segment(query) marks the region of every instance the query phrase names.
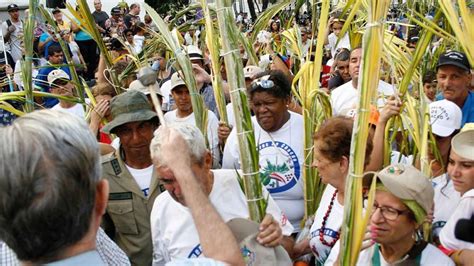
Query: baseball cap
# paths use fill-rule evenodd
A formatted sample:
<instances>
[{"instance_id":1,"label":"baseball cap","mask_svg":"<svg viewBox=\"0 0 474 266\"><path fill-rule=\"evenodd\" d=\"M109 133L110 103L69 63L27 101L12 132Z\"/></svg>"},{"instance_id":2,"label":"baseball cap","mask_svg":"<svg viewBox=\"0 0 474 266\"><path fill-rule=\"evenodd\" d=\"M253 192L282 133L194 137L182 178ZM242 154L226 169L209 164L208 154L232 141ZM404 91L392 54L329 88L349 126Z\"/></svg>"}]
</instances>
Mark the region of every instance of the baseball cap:
<instances>
[{"instance_id":1,"label":"baseball cap","mask_svg":"<svg viewBox=\"0 0 474 266\"><path fill-rule=\"evenodd\" d=\"M52 10L52 14L55 14L61 12L61 10L57 7Z\"/></svg>"},{"instance_id":2,"label":"baseball cap","mask_svg":"<svg viewBox=\"0 0 474 266\"><path fill-rule=\"evenodd\" d=\"M462 112L460 108L454 103L448 100L444 99L444 100L437 101L430 103L429 107L430 109L430 122L433 135L434 134L441 137L446 137L452 134L453 132L461 127Z\"/></svg>"},{"instance_id":3,"label":"baseball cap","mask_svg":"<svg viewBox=\"0 0 474 266\"><path fill-rule=\"evenodd\" d=\"M244 76L247 80L247 78L252 78L256 76L256 75L261 73L265 71L261 68L257 66L249 65L251 66L246 66L244 69Z\"/></svg>"},{"instance_id":4,"label":"baseball cap","mask_svg":"<svg viewBox=\"0 0 474 266\"><path fill-rule=\"evenodd\" d=\"M454 152L461 157L462 157L469 160L474 160L474 123L466 123L461 132L454 136L451 142L451 147Z\"/></svg>"},{"instance_id":5,"label":"baseball cap","mask_svg":"<svg viewBox=\"0 0 474 266\"><path fill-rule=\"evenodd\" d=\"M111 14L113 15L114 14L121 14L121 10L120 7L116 6L115 8L114 6L111 10Z\"/></svg>"},{"instance_id":6,"label":"baseball cap","mask_svg":"<svg viewBox=\"0 0 474 266\"><path fill-rule=\"evenodd\" d=\"M134 90L139 91L146 95L150 95L150 91L148 87L146 87L142 84L140 80L134 80L134 81L130 83L128 90ZM153 88L157 95L163 97L159 86L158 83L154 83Z\"/></svg>"},{"instance_id":7,"label":"baseball cap","mask_svg":"<svg viewBox=\"0 0 474 266\"><path fill-rule=\"evenodd\" d=\"M196 46L192 45L188 45L186 48L186 50L188 54L190 60L203 60L203 58L202 51Z\"/></svg>"},{"instance_id":8,"label":"baseball cap","mask_svg":"<svg viewBox=\"0 0 474 266\"><path fill-rule=\"evenodd\" d=\"M241 218L234 218L227 222L227 226L229 227L237 241L241 250L242 255L247 266L248 265L292 265L292 262L288 254L282 246L278 246L273 248L264 247L255 240L259 232L259 224L249 220Z\"/></svg>"},{"instance_id":9,"label":"baseball cap","mask_svg":"<svg viewBox=\"0 0 474 266\"><path fill-rule=\"evenodd\" d=\"M50 86L52 86L52 85L55 81L59 79L66 80L70 80L70 78L69 76L64 70L60 69L55 69L48 74L47 79Z\"/></svg>"},{"instance_id":10,"label":"baseball cap","mask_svg":"<svg viewBox=\"0 0 474 266\"><path fill-rule=\"evenodd\" d=\"M9 12L19 10L19 9L18 5L14 4L10 4L9 6L8 4L7 11Z\"/></svg>"},{"instance_id":11,"label":"baseball cap","mask_svg":"<svg viewBox=\"0 0 474 266\"><path fill-rule=\"evenodd\" d=\"M183 85L187 85L181 77L181 72L176 72L172 75L171 80L171 91L177 87Z\"/></svg>"},{"instance_id":12,"label":"baseball cap","mask_svg":"<svg viewBox=\"0 0 474 266\"><path fill-rule=\"evenodd\" d=\"M426 176L412 165L393 164L380 171L377 175L380 181L390 193L403 200L414 200L423 208L426 213L429 213L432 209L434 203L433 202L434 192L432 184Z\"/></svg>"},{"instance_id":13,"label":"baseball cap","mask_svg":"<svg viewBox=\"0 0 474 266\"><path fill-rule=\"evenodd\" d=\"M151 119L157 116L150 105L146 96L141 92L134 90L129 90L112 98L110 105L111 112L113 119L107 124L102 128L102 132L109 134L117 127L127 123L141 121L146 121Z\"/></svg>"},{"instance_id":14,"label":"baseball cap","mask_svg":"<svg viewBox=\"0 0 474 266\"><path fill-rule=\"evenodd\" d=\"M470 71L471 67L469 62L465 54L461 52L457 51L450 51L441 55L438 60L437 69L442 66L448 65L452 65L460 68L467 71Z\"/></svg>"}]
</instances>

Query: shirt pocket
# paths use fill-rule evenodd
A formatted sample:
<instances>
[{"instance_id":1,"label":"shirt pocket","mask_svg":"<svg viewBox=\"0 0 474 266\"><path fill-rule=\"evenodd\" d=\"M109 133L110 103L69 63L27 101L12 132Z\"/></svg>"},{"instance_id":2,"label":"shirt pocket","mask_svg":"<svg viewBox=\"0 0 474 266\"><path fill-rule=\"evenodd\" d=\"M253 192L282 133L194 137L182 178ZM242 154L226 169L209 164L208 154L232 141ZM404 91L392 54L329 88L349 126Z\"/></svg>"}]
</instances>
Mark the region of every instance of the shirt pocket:
<instances>
[{"instance_id":1,"label":"shirt pocket","mask_svg":"<svg viewBox=\"0 0 474 266\"><path fill-rule=\"evenodd\" d=\"M117 232L125 234L130 234L134 235L138 234L138 229L137 224L135 218L133 204L133 200L109 200L109 203L107 209L112 219Z\"/></svg>"}]
</instances>

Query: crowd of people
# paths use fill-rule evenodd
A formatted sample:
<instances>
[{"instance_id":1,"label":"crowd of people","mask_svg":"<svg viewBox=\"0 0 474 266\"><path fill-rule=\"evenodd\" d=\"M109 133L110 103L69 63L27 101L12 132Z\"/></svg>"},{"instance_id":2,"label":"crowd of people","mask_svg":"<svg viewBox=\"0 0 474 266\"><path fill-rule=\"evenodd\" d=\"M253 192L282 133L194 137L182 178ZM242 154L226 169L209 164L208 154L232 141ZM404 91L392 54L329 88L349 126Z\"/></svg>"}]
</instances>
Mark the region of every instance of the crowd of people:
<instances>
[{"instance_id":1,"label":"crowd of people","mask_svg":"<svg viewBox=\"0 0 474 266\"><path fill-rule=\"evenodd\" d=\"M325 51L320 82L322 91L330 100L332 116L326 119L313 134L313 163L305 166L304 126L303 109L292 90L295 55L274 48L284 41L282 17L275 16L258 35L254 46L261 56L258 64L252 65L244 48L240 49L247 95L252 115L253 132L259 160L259 175L266 204L265 215L260 223L250 222L246 195L241 184L241 153L235 117L243 111L232 106L225 65L220 69L229 123L224 123L214 94L212 65L202 32L206 29L200 24L189 20L181 36L182 46L190 61L197 91L205 106L205 134L198 129L193 95L170 50L159 48L145 59L157 80L150 86L138 72L125 76L115 85L109 72L121 73L135 63L130 59L144 52L151 40L160 34L150 15L140 16L141 4L113 7L109 12L103 11L101 0L94 0L93 18L116 64L109 70L96 42L81 26L79 20L64 20L61 9L51 10L56 26L36 21L33 77L35 90L53 94L35 98L35 111L18 117L7 109L0 110L0 265L36 264L77 265L288 265L302 261L315 265L340 265L341 229L343 225L347 182L350 172L351 145L359 98L360 69L364 52L361 46L351 47L349 33L341 34L345 19L335 12L329 20L324 39ZM471 265L474 260L474 89L471 65L464 51L448 50L441 53L433 69L423 73L421 93L409 92L428 105L430 145L425 159L406 153L397 142L408 128L392 129L390 120L404 113L405 102L400 99L396 84L387 80L379 80L376 100L370 109L369 134L365 151L364 192L375 178L376 188L373 205L365 197L363 209L371 215L357 265ZM9 19L1 25L5 50L0 53L2 92L22 91L24 87L22 75L24 24L15 3L8 6ZM305 224L304 167L315 167L325 186L317 210ZM316 40L307 13L297 26L305 58L315 57ZM78 74L91 86L91 94L81 103L69 66L72 62ZM236 24L243 33L249 33L254 25L245 12L236 14ZM416 48L416 36L393 33ZM384 145L387 132L396 140L390 148ZM7 105L21 109L23 101L9 100ZM383 164L387 147L390 151L390 162ZM73 62L66 61L65 52L71 54ZM429 171L420 170L427 160ZM165 113L162 121L156 111ZM58 37L68 45L61 47ZM156 95L159 105L152 104Z\"/></svg>"}]
</instances>

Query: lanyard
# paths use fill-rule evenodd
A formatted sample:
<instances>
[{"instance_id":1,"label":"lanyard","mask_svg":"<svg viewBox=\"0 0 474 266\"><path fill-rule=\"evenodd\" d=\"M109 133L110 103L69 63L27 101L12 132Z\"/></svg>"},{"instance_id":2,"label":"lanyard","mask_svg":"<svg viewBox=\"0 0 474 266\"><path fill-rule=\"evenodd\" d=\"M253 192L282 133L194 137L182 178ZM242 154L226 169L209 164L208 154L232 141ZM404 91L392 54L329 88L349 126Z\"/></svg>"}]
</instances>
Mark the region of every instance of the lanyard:
<instances>
[{"instance_id":1,"label":"lanyard","mask_svg":"<svg viewBox=\"0 0 474 266\"><path fill-rule=\"evenodd\" d=\"M381 265L380 260L379 244L375 244L374 253L372 257L372 266L379 266ZM420 254L417 255L415 259L415 265L421 265L421 251ZM411 259L410 257L407 259Z\"/></svg>"}]
</instances>

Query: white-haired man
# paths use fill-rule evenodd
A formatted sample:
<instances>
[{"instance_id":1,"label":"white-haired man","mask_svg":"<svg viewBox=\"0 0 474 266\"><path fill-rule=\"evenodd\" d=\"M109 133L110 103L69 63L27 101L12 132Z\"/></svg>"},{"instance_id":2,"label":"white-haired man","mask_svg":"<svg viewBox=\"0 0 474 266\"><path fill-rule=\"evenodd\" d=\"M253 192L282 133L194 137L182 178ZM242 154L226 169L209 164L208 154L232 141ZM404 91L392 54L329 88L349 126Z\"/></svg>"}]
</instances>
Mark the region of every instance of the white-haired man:
<instances>
[{"instance_id":1,"label":"white-haired man","mask_svg":"<svg viewBox=\"0 0 474 266\"><path fill-rule=\"evenodd\" d=\"M183 258L197 258L202 256L202 250L194 222L179 184L176 180L175 174L166 164L164 157L174 156L182 150L179 146L172 150L162 150L161 146L167 135L160 129L156 131L150 147L152 158L162 184L167 191L157 197L150 217L151 221L153 248L153 265L161 265L167 262ZM176 145L188 145L190 153L189 168L200 184L203 190L220 215L226 222L234 218L243 218L248 217L248 210L245 196L239 184L236 170L211 170L212 158L210 152L206 149L204 137L196 126L181 124L175 124L170 126L181 134L186 141L181 143L177 142ZM261 244L267 247L274 247L280 245L283 235L291 235L293 228L271 197L268 197L267 214L260 225L260 232L256 239ZM268 196L266 189L263 193Z\"/></svg>"}]
</instances>

